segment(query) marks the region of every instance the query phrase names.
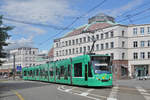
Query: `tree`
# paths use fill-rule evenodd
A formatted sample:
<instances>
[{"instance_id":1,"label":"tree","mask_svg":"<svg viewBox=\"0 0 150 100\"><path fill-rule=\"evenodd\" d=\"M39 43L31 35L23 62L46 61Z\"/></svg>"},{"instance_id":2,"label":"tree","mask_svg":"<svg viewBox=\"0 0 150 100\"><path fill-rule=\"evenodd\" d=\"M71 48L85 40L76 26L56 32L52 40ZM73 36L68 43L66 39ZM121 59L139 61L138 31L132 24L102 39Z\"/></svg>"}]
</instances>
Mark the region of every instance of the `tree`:
<instances>
[{"instance_id":1,"label":"tree","mask_svg":"<svg viewBox=\"0 0 150 100\"><path fill-rule=\"evenodd\" d=\"M7 41L5 40L9 39L10 35L8 35L8 31L14 29L12 27L8 26L4 26L3 23L2 18L3 20L3 16L0 16L0 58L5 58L7 54L7 53L4 52L3 46L7 46L9 44L5 42ZM0 65L4 62L0 60Z\"/></svg>"}]
</instances>

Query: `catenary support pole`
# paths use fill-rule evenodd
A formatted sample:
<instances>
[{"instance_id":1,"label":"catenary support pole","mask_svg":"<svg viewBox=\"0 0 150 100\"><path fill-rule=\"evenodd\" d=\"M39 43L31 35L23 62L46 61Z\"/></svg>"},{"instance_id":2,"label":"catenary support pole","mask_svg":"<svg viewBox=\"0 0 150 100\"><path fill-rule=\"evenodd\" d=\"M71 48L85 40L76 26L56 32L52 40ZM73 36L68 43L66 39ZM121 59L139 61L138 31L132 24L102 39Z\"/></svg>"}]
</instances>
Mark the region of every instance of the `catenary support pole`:
<instances>
[{"instance_id":1,"label":"catenary support pole","mask_svg":"<svg viewBox=\"0 0 150 100\"><path fill-rule=\"evenodd\" d=\"M13 80L15 80L16 69L15 66L15 54L13 54Z\"/></svg>"}]
</instances>

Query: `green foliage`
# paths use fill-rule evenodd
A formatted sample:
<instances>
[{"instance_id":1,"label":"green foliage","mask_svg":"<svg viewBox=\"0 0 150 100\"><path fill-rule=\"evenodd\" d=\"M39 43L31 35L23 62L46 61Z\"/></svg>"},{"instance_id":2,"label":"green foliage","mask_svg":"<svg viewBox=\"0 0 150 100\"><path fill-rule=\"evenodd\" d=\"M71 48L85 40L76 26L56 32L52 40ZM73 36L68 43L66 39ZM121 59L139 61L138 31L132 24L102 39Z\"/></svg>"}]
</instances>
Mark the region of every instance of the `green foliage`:
<instances>
[{"instance_id":1,"label":"green foliage","mask_svg":"<svg viewBox=\"0 0 150 100\"><path fill-rule=\"evenodd\" d=\"M0 58L5 58L6 57L6 53L3 52L3 46L7 46L9 44L5 42L7 41L5 40L9 39L10 35L8 35L8 31L12 30L13 28L9 26L4 26L3 23L2 18L3 20L3 16L0 16ZM3 62L4 61L0 61L0 66Z\"/></svg>"}]
</instances>

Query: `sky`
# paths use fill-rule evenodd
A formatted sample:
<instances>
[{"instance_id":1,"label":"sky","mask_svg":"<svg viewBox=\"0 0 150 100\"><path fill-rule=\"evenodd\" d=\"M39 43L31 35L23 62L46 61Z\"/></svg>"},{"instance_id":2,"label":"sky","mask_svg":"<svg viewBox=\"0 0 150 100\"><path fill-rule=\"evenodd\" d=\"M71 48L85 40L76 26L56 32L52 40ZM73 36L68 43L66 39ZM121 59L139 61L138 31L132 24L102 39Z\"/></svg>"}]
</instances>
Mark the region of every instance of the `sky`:
<instances>
[{"instance_id":1,"label":"sky","mask_svg":"<svg viewBox=\"0 0 150 100\"><path fill-rule=\"evenodd\" d=\"M50 50L50 49L53 45L53 40L63 36L73 29L88 23L88 18L90 18L95 15L100 13L104 13L109 15L115 18L116 22L122 24L126 25L131 24L150 24L150 1L148 0L0 0L0 15L3 15L3 20L4 26L12 26L15 28L14 29L8 32L11 36L9 40L6 41L10 43L10 45L5 49L10 49L23 46L27 46L32 47L39 48L40 51L46 52ZM100 6L96 6L102 2L104 3ZM70 25L74 20L77 20L73 23L75 24ZM90 9L94 8L95 7L96 8L89 12ZM79 19L75 19L79 17Z\"/></svg>"}]
</instances>

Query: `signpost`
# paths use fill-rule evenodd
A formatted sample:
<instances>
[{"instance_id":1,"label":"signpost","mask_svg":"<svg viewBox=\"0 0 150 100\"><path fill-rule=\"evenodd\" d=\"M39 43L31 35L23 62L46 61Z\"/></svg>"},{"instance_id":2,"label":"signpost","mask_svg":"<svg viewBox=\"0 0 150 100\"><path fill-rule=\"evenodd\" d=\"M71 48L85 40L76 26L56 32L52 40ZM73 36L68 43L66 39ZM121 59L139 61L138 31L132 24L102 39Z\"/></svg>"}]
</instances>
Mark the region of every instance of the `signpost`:
<instances>
[{"instance_id":1,"label":"signpost","mask_svg":"<svg viewBox=\"0 0 150 100\"><path fill-rule=\"evenodd\" d=\"M17 66L17 69L16 70L20 72L22 71L22 67L21 66Z\"/></svg>"}]
</instances>

